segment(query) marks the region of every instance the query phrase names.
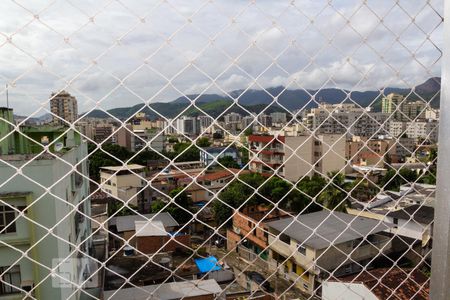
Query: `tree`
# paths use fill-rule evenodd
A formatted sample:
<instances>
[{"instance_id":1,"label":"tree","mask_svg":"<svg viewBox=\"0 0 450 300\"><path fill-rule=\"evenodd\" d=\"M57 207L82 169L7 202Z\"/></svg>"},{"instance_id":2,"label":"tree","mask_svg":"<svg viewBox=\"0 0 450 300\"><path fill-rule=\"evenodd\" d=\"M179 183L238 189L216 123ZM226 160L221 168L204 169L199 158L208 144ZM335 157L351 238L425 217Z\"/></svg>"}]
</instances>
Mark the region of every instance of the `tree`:
<instances>
[{"instance_id":1,"label":"tree","mask_svg":"<svg viewBox=\"0 0 450 300\"><path fill-rule=\"evenodd\" d=\"M212 144L211 143L207 137L202 137L198 139L196 143L198 147L208 147Z\"/></svg>"},{"instance_id":2,"label":"tree","mask_svg":"<svg viewBox=\"0 0 450 300\"><path fill-rule=\"evenodd\" d=\"M190 143L176 143L173 148L174 148L174 152L172 153L168 153L167 156L172 159L181 154L176 160L177 162L194 161L198 161L200 157L200 150L195 146Z\"/></svg>"},{"instance_id":3,"label":"tree","mask_svg":"<svg viewBox=\"0 0 450 300\"><path fill-rule=\"evenodd\" d=\"M340 211L346 212L346 207L350 206L349 196L349 192L352 184L346 182L344 174L333 172L328 174L328 177L332 178L328 184L324 191L322 191L318 197L318 201L325 207L331 210Z\"/></svg>"},{"instance_id":4,"label":"tree","mask_svg":"<svg viewBox=\"0 0 450 300\"><path fill-rule=\"evenodd\" d=\"M118 145L108 144L103 144L99 150L95 144L88 144L89 160L89 174L91 179L99 181L100 177L100 168L106 166L116 166L121 165L129 159L133 155L127 149Z\"/></svg>"},{"instance_id":5,"label":"tree","mask_svg":"<svg viewBox=\"0 0 450 300\"><path fill-rule=\"evenodd\" d=\"M380 182L380 186L387 190L389 190L398 191L401 185L409 182L413 182L417 180L418 176L416 172L412 170L404 168L399 170L397 170L390 168L386 173L381 179Z\"/></svg>"},{"instance_id":6,"label":"tree","mask_svg":"<svg viewBox=\"0 0 450 300\"><path fill-rule=\"evenodd\" d=\"M218 161L223 167L228 168L238 168L240 167L238 163L236 162L232 156L227 155L219 158L218 157Z\"/></svg>"},{"instance_id":7,"label":"tree","mask_svg":"<svg viewBox=\"0 0 450 300\"><path fill-rule=\"evenodd\" d=\"M252 135L253 133L253 129L254 128L250 127L246 129L245 128L244 135L247 136Z\"/></svg>"},{"instance_id":8,"label":"tree","mask_svg":"<svg viewBox=\"0 0 450 300\"><path fill-rule=\"evenodd\" d=\"M323 188L326 184L326 180L322 177L316 174L311 177L306 177L301 180L297 183L297 187L301 192L296 190L295 194L287 199L286 207L292 211L297 213L302 212L311 213L322 209L317 203L318 203L317 197Z\"/></svg>"},{"instance_id":9,"label":"tree","mask_svg":"<svg viewBox=\"0 0 450 300\"><path fill-rule=\"evenodd\" d=\"M174 204L170 204L167 210L180 224L184 224L189 222L192 218L192 214L190 213L192 205L192 201L185 192L181 186L169 192L169 196L173 199Z\"/></svg>"}]
</instances>

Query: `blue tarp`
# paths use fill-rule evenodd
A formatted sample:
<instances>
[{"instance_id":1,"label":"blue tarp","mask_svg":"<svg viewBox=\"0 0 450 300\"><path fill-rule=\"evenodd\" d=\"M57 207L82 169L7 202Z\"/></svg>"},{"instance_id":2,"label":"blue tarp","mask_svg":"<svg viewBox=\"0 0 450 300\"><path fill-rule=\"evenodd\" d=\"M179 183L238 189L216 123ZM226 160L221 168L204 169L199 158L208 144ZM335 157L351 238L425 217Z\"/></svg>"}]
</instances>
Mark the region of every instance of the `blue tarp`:
<instances>
[{"instance_id":1,"label":"blue tarp","mask_svg":"<svg viewBox=\"0 0 450 300\"><path fill-rule=\"evenodd\" d=\"M197 266L201 273L208 273L206 272L221 270L222 268L218 263L218 262L217 258L213 256L210 256L206 258L200 258L194 259L195 262Z\"/></svg>"}]
</instances>

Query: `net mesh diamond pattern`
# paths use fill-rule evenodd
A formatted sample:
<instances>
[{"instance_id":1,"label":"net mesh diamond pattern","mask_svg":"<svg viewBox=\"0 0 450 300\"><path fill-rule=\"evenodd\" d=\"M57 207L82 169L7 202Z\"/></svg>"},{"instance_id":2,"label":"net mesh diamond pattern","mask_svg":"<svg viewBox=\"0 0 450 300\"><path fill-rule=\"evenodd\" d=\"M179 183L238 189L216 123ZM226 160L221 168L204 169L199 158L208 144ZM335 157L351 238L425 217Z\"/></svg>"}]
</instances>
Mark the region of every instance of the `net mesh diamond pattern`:
<instances>
[{"instance_id":1,"label":"net mesh diamond pattern","mask_svg":"<svg viewBox=\"0 0 450 300\"><path fill-rule=\"evenodd\" d=\"M440 64L442 53L443 1L175 1L5 1L0 4L4 17L0 29L2 95L5 100L0 117L0 299L232 299L428 299L431 269L440 95Z\"/></svg>"}]
</instances>

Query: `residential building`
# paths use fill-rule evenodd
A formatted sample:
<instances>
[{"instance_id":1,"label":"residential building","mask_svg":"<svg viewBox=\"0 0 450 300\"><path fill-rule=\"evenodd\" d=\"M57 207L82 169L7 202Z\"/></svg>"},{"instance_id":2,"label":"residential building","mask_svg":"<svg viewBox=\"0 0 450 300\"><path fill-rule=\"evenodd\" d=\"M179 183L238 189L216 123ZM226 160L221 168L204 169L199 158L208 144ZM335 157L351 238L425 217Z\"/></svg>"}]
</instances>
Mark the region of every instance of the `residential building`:
<instances>
[{"instance_id":1,"label":"residential building","mask_svg":"<svg viewBox=\"0 0 450 300\"><path fill-rule=\"evenodd\" d=\"M131 150L132 152L136 152L146 147L148 142L149 144L147 149L153 151L158 152L162 152L165 148L165 136L163 132L161 132L157 129L135 129L132 134L130 138Z\"/></svg>"},{"instance_id":2,"label":"residential building","mask_svg":"<svg viewBox=\"0 0 450 300\"><path fill-rule=\"evenodd\" d=\"M238 150L234 147L229 146L231 147L207 147L201 148L200 155L200 161L206 166L214 166L218 164L218 162L214 160L216 159L222 158L226 156L232 157L239 165L240 163L239 153Z\"/></svg>"},{"instance_id":3,"label":"residential building","mask_svg":"<svg viewBox=\"0 0 450 300\"><path fill-rule=\"evenodd\" d=\"M265 127L269 127L268 128L272 126L272 120L270 115L264 114L262 114L257 117L258 123L259 121L258 125Z\"/></svg>"},{"instance_id":4,"label":"residential building","mask_svg":"<svg viewBox=\"0 0 450 300\"><path fill-rule=\"evenodd\" d=\"M388 212L385 217L385 222L393 225L390 230L394 234L414 239L422 242L423 247L431 240L433 230L434 212L434 208L430 206L415 204L398 210Z\"/></svg>"},{"instance_id":5,"label":"residential building","mask_svg":"<svg viewBox=\"0 0 450 300\"><path fill-rule=\"evenodd\" d=\"M175 120L175 128L177 133L186 135L191 136L198 135L200 132L200 123L198 118L196 117L195 117L182 116Z\"/></svg>"},{"instance_id":6,"label":"residential building","mask_svg":"<svg viewBox=\"0 0 450 300\"><path fill-rule=\"evenodd\" d=\"M225 294L214 279L207 280L195 280L175 282L171 282L153 285L128 288L123 288L116 290L104 291L104 299L117 300L127 299L140 300L152 299L165 300L176 300L180 299L199 300L225 300Z\"/></svg>"},{"instance_id":7,"label":"residential building","mask_svg":"<svg viewBox=\"0 0 450 300\"><path fill-rule=\"evenodd\" d=\"M274 112L270 114L271 119L273 124L277 124L279 125L286 124L287 122L287 114L284 112Z\"/></svg>"},{"instance_id":8,"label":"residential building","mask_svg":"<svg viewBox=\"0 0 450 300\"><path fill-rule=\"evenodd\" d=\"M182 232L168 232L165 227L162 221L158 221L136 220L134 223L135 227L134 236L128 242L131 247L135 248L138 254L150 254L162 252L167 252L180 251L185 252L191 249L191 237L188 233Z\"/></svg>"},{"instance_id":9,"label":"residential building","mask_svg":"<svg viewBox=\"0 0 450 300\"><path fill-rule=\"evenodd\" d=\"M313 293L320 285L323 279L328 277L329 272L333 272L333 276L348 275L362 271L361 266L366 264L381 253L386 253L390 251L391 238L384 231L390 227L379 221L368 218L355 216L335 211L324 210L318 212L285 218L267 223L269 230L268 240L269 246L269 270L273 272L277 271L293 282L300 289L309 294Z\"/></svg>"},{"instance_id":10,"label":"residential building","mask_svg":"<svg viewBox=\"0 0 450 300\"><path fill-rule=\"evenodd\" d=\"M423 140L428 141L435 144L438 140L438 133L439 125L438 121L430 120L422 120L424 119L410 122L406 122L396 121L390 122L389 131L390 135L394 137L406 137L414 139L417 143Z\"/></svg>"},{"instance_id":11,"label":"residential building","mask_svg":"<svg viewBox=\"0 0 450 300\"><path fill-rule=\"evenodd\" d=\"M393 120L401 121L405 118L402 115L402 106L405 101L404 96L399 94L394 93L390 93L385 97L382 98L382 112L385 113L392 115Z\"/></svg>"},{"instance_id":12,"label":"residential building","mask_svg":"<svg viewBox=\"0 0 450 300\"><path fill-rule=\"evenodd\" d=\"M0 107L0 139L1 137L0 144L0 155L8 154L12 154L15 147L14 135L8 134L13 130L14 122L13 109L8 108L4 107Z\"/></svg>"},{"instance_id":13,"label":"residential building","mask_svg":"<svg viewBox=\"0 0 450 300\"><path fill-rule=\"evenodd\" d=\"M116 130L115 137L116 144L129 150L130 151L132 151L132 145L131 141L132 139L132 126L128 124Z\"/></svg>"},{"instance_id":14,"label":"residential building","mask_svg":"<svg viewBox=\"0 0 450 300\"><path fill-rule=\"evenodd\" d=\"M375 300L395 299L398 300L429 300L429 278L416 269L402 269L398 267L392 268L380 268L364 271L359 274L327 280L322 285L322 300L350 300L354 299Z\"/></svg>"},{"instance_id":15,"label":"residential building","mask_svg":"<svg viewBox=\"0 0 450 300\"><path fill-rule=\"evenodd\" d=\"M87 159L87 145L81 139L78 133L71 131L64 133L67 128L44 126L40 127L23 127L33 141L19 139L20 134L16 132L14 154L0 155L0 179L3 183L0 189L0 263L3 282L0 283L0 299L25 299L25 291L30 291L33 299L82 299L84 294L78 286L66 284L60 277L52 276L49 270L66 259L56 270L57 274L75 283L81 283L97 271L94 262L84 254L93 255L90 222L86 216L90 216L90 206ZM55 145L45 152L41 143Z\"/></svg>"},{"instance_id":16,"label":"residential building","mask_svg":"<svg viewBox=\"0 0 450 300\"><path fill-rule=\"evenodd\" d=\"M313 130L320 134L330 134L353 135L369 137L376 135L383 135L387 133L389 120L389 113L372 112L367 109L358 106L352 103L331 104L325 103L321 103L317 108L313 108L310 113L306 114L304 121L305 124L308 129Z\"/></svg>"},{"instance_id":17,"label":"residential building","mask_svg":"<svg viewBox=\"0 0 450 300\"><path fill-rule=\"evenodd\" d=\"M70 124L67 123L74 123L78 118L78 107L76 98L67 92L63 90L58 93L52 93L50 101L50 110L53 116L52 125L64 125L66 126Z\"/></svg>"},{"instance_id":18,"label":"residential building","mask_svg":"<svg viewBox=\"0 0 450 300\"><path fill-rule=\"evenodd\" d=\"M262 263L254 259L258 257L263 260L268 260L268 252L266 249L268 246L268 236L269 230L266 223L285 217L289 216L286 212L261 205L248 205L233 214L232 228L227 230L227 251L235 251L249 261L255 261L255 263ZM262 267L267 267L267 265L263 265Z\"/></svg>"},{"instance_id":19,"label":"residential building","mask_svg":"<svg viewBox=\"0 0 450 300\"><path fill-rule=\"evenodd\" d=\"M229 168L223 170L205 173L197 178L195 183L190 184L186 191L194 203L203 202L207 202L214 198L229 182L236 178L236 174L245 174L249 173L248 170L244 170ZM192 178L186 177L180 180L186 187L188 183L192 182Z\"/></svg>"},{"instance_id":20,"label":"residential building","mask_svg":"<svg viewBox=\"0 0 450 300\"><path fill-rule=\"evenodd\" d=\"M346 148L345 136L337 135L324 135L315 136L311 135L289 136L251 135L248 138L250 149L251 150L249 167L251 171L262 173L272 173L278 170L276 173L290 181L295 182L305 176L311 176L316 173L324 175L330 172L337 171L344 171L346 165L345 146Z\"/></svg>"},{"instance_id":21,"label":"residential building","mask_svg":"<svg viewBox=\"0 0 450 300\"><path fill-rule=\"evenodd\" d=\"M99 143L109 144L107 143L115 144L116 142L116 137L114 134L114 126L111 124L106 123L104 124L100 124L94 127L94 142L98 144Z\"/></svg>"},{"instance_id":22,"label":"residential building","mask_svg":"<svg viewBox=\"0 0 450 300\"><path fill-rule=\"evenodd\" d=\"M213 133L214 126L210 126L214 123L212 122L214 121L212 117L208 116L199 116L198 118L200 126L200 131L202 134L209 133Z\"/></svg>"},{"instance_id":23,"label":"residential building","mask_svg":"<svg viewBox=\"0 0 450 300\"><path fill-rule=\"evenodd\" d=\"M134 164L122 166L109 166L100 168L100 185L101 189L116 199L126 202L139 208L143 206L143 190L147 183L145 180L145 166Z\"/></svg>"},{"instance_id":24,"label":"residential building","mask_svg":"<svg viewBox=\"0 0 450 300\"><path fill-rule=\"evenodd\" d=\"M242 116L241 115L237 113L231 112L231 113L224 115L225 127L227 129L233 131L231 132L235 132L240 129L241 129Z\"/></svg>"},{"instance_id":25,"label":"residential building","mask_svg":"<svg viewBox=\"0 0 450 300\"><path fill-rule=\"evenodd\" d=\"M142 226L141 221L150 222L157 222L161 223L163 228L165 232L174 232L178 228L179 224L169 213L165 212L151 214L119 216L114 217L109 221L108 226L109 231L120 237L120 239L116 238L114 235L110 235L111 240L110 243L110 247L117 249L123 244L123 239L127 241L131 245L135 246L136 240L136 222Z\"/></svg>"},{"instance_id":26,"label":"residential building","mask_svg":"<svg viewBox=\"0 0 450 300\"><path fill-rule=\"evenodd\" d=\"M251 129L253 129L253 127L256 123L256 115L251 115L249 116L244 116L241 121L241 128L244 130L248 128Z\"/></svg>"}]
</instances>

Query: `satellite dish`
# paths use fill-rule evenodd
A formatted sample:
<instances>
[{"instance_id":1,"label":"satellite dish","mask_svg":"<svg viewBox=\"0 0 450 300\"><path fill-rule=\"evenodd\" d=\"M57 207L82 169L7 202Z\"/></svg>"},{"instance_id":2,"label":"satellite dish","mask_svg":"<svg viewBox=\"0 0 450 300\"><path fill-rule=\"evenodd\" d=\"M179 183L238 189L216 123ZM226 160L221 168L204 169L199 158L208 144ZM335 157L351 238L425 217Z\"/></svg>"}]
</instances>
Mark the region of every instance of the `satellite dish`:
<instances>
[{"instance_id":1,"label":"satellite dish","mask_svg":"<svg viewBox=\"0 0 450 300\"><path fill-rule=\"evenodd\" d=\"M54 149L56 152L60 152L63 148L64 146L62 142L57 142L54 147Z\"/></svg>"}]
</instances>

